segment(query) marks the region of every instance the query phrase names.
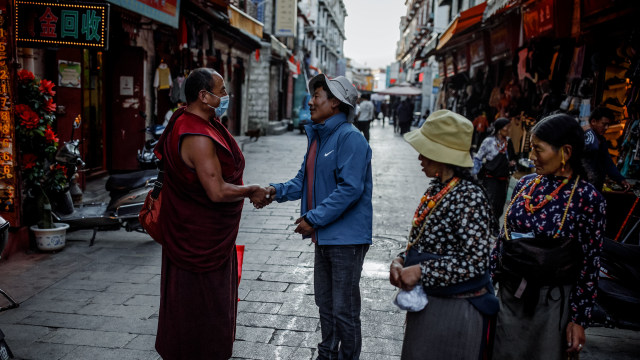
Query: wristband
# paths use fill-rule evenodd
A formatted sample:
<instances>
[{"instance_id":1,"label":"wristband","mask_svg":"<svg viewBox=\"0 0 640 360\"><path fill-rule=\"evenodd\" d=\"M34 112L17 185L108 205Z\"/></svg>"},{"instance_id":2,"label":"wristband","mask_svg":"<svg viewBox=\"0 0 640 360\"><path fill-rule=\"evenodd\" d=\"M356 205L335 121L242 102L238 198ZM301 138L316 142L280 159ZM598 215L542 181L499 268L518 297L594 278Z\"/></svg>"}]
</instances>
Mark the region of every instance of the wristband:
<instances>
[{"instance_id":1,"label":"wristband","mask_svg":"<svg viewBox=\"0 0 640 360\"><path fill-rule=\"evenodd\" d=\"M315 225L308 219L307 215L304 215L303 218L312 228L315 228Z\"/></svg>"}]
</instances>

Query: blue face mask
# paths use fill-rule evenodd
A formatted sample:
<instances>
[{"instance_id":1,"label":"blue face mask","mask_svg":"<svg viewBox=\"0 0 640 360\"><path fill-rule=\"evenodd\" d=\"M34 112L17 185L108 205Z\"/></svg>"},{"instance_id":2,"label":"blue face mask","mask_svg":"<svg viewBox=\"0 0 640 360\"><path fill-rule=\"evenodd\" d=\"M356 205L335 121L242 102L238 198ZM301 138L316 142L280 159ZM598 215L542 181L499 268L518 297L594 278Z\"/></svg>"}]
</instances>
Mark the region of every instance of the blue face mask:
<instances>
[{"instance_id":1,"label":"blue face mask","mask_svg":"<svg viewBox=\"0 0 640 360\"><path fill-rule=\"evenodd\" d=\"M220 118L227 110L229 105L229 95L226 95L222 97L220 97L210 92L205 90L208 93L220 99L220 103L218 107L217 108L207 104L206 105L215 110L216 117Z\"/></svg>"}]
</instances>

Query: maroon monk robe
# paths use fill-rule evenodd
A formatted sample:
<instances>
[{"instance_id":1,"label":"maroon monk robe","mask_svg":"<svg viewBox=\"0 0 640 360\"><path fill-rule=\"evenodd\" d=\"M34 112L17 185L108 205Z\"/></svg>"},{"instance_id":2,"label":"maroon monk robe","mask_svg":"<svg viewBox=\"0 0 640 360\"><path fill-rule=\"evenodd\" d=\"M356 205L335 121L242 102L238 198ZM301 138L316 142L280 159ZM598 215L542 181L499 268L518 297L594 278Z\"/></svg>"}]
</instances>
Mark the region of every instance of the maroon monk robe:
<instances>
[{"instance_id":1,"label":"maroon monk robe","mask_svg":"<svg viewBox=\"0 0 640 360\"><path fill-rule=\"evenodd\" d=\"M223 179L228 183L242 185L244 158L237 144L231 135L219 121L210 122L182 109L178 110L172 119L176 124L167 136L164 148L157 150L164 160L166 173L162 191L163 201L159 218L164 235L161 284L161 294L156 349L164 360L185 359L193 360L204 359L208 360L227 359L231 357L234 338L237 309L237 262L235 244L244 201L228 203L215 203L209 199L194 170L186 165L182 159L179 150L184 135L200 135L208 137L214 142L221 167Z\"/></svg>"}]
</instances>

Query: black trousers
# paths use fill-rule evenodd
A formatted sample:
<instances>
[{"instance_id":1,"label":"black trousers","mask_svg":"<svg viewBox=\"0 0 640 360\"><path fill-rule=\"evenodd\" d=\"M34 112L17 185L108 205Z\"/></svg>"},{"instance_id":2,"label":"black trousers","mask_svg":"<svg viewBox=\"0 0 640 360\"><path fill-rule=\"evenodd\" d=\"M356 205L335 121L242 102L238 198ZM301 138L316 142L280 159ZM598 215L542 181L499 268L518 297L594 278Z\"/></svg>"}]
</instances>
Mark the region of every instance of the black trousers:
<instances>
[{"instance_id":1,"label":"black trousers","mask_svg":"<svg viewBox=\"0 0 640 360\"><path fill-rule=\"evenodd\" d=\"M371 120L366 120L368 121L358 121L356 122L356 126L363 134L368 143L369 142L370 136L370 126Z\"/></svg>"}]
</instances>

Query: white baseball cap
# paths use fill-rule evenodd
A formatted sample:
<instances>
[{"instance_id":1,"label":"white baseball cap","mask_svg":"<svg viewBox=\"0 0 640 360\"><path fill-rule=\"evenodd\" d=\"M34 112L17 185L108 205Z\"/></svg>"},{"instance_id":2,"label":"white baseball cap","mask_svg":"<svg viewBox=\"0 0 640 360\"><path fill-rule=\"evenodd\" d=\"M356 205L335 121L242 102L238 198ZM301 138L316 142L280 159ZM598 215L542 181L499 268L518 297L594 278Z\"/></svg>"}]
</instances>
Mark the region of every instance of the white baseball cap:
<instances>
[{"instance_id":1,"label":"white baseball cap","mask_svg":"<svg viewBox=\"0 0 640 360\"><path fill-rule=\"evenodd\" d=\"M314 84L318 81L325 81L331 93L340 101L346 104L351 108L346 120L352 123L355 116L355 109L358 93L355 87L348 79L343 76L339 76L332 79L323 74L318 74L309 81L308 87L311 94L314 90Z\"/></svg>"}]
</instances>

